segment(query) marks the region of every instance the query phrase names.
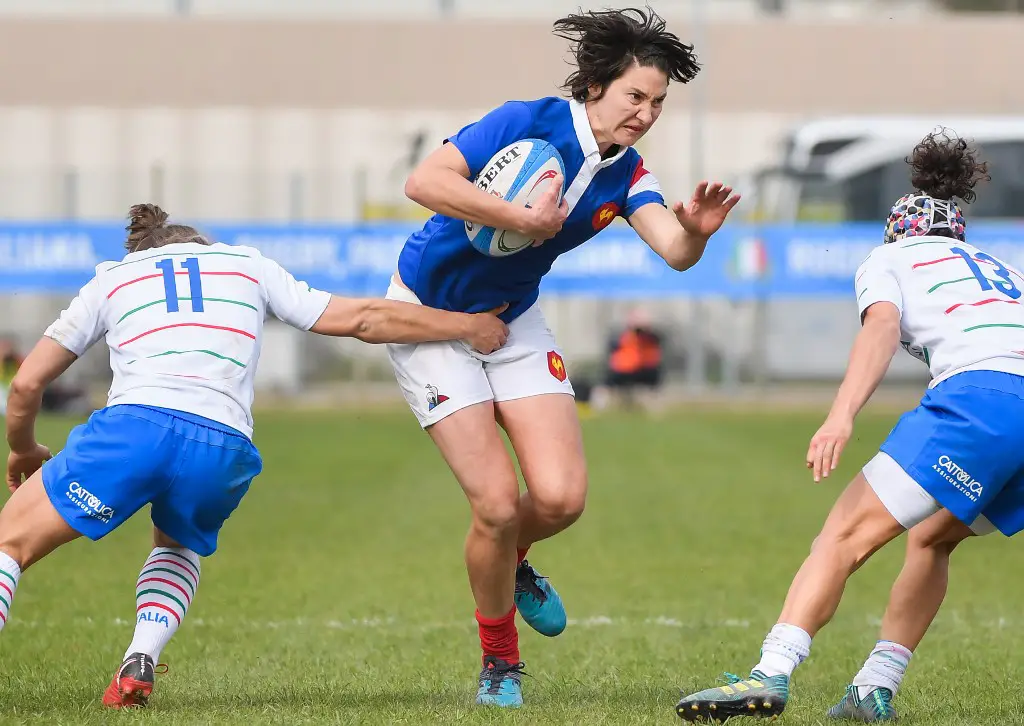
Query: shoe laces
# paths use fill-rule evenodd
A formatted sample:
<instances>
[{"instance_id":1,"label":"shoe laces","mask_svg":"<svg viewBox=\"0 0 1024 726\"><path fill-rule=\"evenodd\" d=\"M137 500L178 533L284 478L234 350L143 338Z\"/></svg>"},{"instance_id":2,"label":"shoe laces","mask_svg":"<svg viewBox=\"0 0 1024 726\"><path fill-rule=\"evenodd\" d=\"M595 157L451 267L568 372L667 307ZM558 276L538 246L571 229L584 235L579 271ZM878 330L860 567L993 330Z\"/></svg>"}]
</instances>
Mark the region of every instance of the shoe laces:
<instances>
[{"instance_id":1,"label":"shoe laces","mask_svg":"<svg viewBox=\"0 0 1024 726\"><path fill-rule=\"evenodd\" d=\"M133 655L123 661L118 672L118 678L122 677L126 668L130 665L137 663L140 665L140 675L145 675L146 661L151 660L145 657L139 658ZM153 671L154 675L161 675L166 674L169 670L169 666L165 663L153 664Z\"/></svg>"},{"instance_id":2,"label":"shoe laces","mask_svg":"<svg viewBox=\"0 0 1024 726\"><path fill-rule=\"evenodd\" d=\"M519 683L523 675L530 676L524 671L525 662L510 663L497 658L490 658L486 662L480 679L489 681L488 692L493 694L499 691L502 683L507 677Z\"/></svg>"},{"instance_id":3,"label":"shoe laces","mask_svg":"<svg viewBox=\"0 0 1024 726\"><path fill-rule=\"evenodd\" d=\"M531 596L541 603L546 601L547 595L544 589L540 586L539 582L548 578L541 575L529 564L527 560L523 560L517 568L515 582L515 594L527 594Z\"/></svg>"}]
</instances>

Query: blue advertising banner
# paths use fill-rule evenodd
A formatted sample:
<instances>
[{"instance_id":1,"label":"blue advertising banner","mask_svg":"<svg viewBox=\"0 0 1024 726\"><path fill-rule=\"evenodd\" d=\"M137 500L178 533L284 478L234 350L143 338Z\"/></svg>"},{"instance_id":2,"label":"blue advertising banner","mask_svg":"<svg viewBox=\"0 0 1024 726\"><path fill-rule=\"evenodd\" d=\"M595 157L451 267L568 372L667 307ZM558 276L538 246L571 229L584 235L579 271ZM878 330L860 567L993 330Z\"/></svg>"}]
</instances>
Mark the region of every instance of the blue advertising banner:
<instances>
[{"instance_id":1,"label":"blue advertising banner","mask_svg":"<svg viewBox=\"0 0 1024 726\"><path fill-rule=\"evenodd\" d=\"M542 285L543 294L613 298L692 297L724 297L734 299L840 296L852 295L853 279L857 266L881 240L881 224L771 226L729 225L713 237L700 264L683 274L669 269L625 224L616 224L557 261ZM309 225L249 225L209 224L201 227L213 238L226 243L254 246L314 287L348 295L381 295L385 291L402 245L413 228L407 224ZM73 293L91 277L98 262L123 258L123 223L54 223L0 222L0 294L20 292ZM1012 266L1024 268L1024 224L977 225L969 227L969 240Z\"/></svg>"}]
</instances>

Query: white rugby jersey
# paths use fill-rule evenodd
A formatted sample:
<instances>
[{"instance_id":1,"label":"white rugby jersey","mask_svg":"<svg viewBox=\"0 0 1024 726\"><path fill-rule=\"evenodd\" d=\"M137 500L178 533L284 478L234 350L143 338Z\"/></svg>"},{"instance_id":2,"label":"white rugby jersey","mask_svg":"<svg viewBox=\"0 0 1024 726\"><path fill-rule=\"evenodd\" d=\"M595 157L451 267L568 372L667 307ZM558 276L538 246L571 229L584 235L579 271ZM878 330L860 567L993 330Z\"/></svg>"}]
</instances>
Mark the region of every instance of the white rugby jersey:
<instances>
[{"instance_id":1,"label":"white rugby jersey","mask_svg":"<svg viewBox=\"0 0 1024 726\"><path fill-rule=\"evenodd\" d=\"M306 331L321 317L332 296L300 282L278 264L249 247L187 243L130 253L121 261L98 264L95 275L44 334L79 356L103 336L109 347L113 378L107 405L136 404L169 408L212 419L251 437L253 428L251 409L264 320L268 310L284 322Z\"/></svg>"},{"instance_id":2,"label":"white rugby jersey","mask_svg":"<svg viewBox=\"0 0 1024 726\"><path fill-rule=\"evenodd\" d=\"M909 238L875 248L858 269L855 286L861 316L874 303L884 301L894 303L901 313L901 342L905 350L928 365L932 378L930 388L954 374L970 370L989 370L1024 375L1024 275L974 246L946 237L925 236Z\"/></svg>"}]
</instances>

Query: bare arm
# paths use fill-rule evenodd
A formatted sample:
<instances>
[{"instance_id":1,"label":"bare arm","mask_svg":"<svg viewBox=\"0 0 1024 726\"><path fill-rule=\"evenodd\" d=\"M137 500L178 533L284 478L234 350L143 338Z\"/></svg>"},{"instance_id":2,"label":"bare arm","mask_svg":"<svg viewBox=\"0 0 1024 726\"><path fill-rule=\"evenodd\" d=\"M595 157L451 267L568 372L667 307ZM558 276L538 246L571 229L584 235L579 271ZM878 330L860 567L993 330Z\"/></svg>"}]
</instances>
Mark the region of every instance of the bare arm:
<instances>
[{"instance_id":1,"label":"bare arm","mask_svg":"<svg viewBox=\"0 0 1024 726\"><path fill-rule=\"evenodd\" d=\"M9 448L13 451L27 451L35 445L34 424L41 405L44 389L67 370L78 357L48 337L42 337L20 367L11 385L7 404L6 423L6 435Z\"/></svg>"},{"instance_id":2,"label":"bare arm","mask_svg":"<svg viewBox=\"0 0 1024 726\"><path fill-rule=\"evenodd\" d=\"M879 302L868 308L864 316L864 323L855 340L844 379L838 391L831 410L834 414L854 419L880 384L898 347L900 339L900 312L893 303Z\"/></svg>"},{"instance_id":3,"label":"bare arm","mask_svg":"<svg viewBox=\"0 0 1024 726\"><path fill-rule=\"evenodd\" d=\"M448 142L432 153L415 169L406 182L405 193L409 199L439 214L498 229L510 230L539 239L546 239L558 232L565 217L555 198L561 185L560 177L550 185L554 193L530 209L506 201L479 188L469 180L470 170L465 158L454 144Z\"/></svg>"},{"instance_id":4,"label":"bare arm","mask_svg":"<svg viewBox=\"0 0 1024 726\"><path fill-rule=\"evenodd\" d=\"M709 239L722 225L727 215L740 199L738 195L731 195L732 189L719 183L710 184L703 182L696 190L689 204L675 203L671 211L659 204L646 204L635 211L628 220L640 237L653 250L674 270L683 271L689 269L701 259Z\"/></svg>"},{"instance_id":5,"label":"bare arm","mask_svg":"<svg viewBox=\"0 0 1024 726\"><path fill-rule=\"evenodd\" d=\"M310 330L319 334L337 337L352 337L370 343L417 343L450 340L465 340L482 353L489 353L503 345L507 336L507 327L496 317L505 307L487 313L471 314L450 312L411 303L373 298L348 298L333 295L326 309Z\"/></svg>"},{"instance_id":6,"label":"bare arm","mask_svg":"<svg viewBox=\"0 0 1024 726\"><path fill-rule=\"evenodd\" d=\"M640 237L674 270L685 271L697 263L702 256L709 238L692 235L681 226L673 213L659 204L647 204L640 208L629 218L629 222Z\"/></svg>"},{"instance_id":7,"label":"bare arm","mask_svg":"<svg viewBox=\"0 0 1024 726\"><path fill-rule=\"evenodd\" d=\"M896 351L900 338L900 311L892 302L879 302L868 307L864 314L863 326L856 338L851 352L847 370L826 420L810 442L806 463L814 472L814 480L819 481L837 467L842 450L852 434L854 419L880 384Z\"/></svg>"}]
</instances>

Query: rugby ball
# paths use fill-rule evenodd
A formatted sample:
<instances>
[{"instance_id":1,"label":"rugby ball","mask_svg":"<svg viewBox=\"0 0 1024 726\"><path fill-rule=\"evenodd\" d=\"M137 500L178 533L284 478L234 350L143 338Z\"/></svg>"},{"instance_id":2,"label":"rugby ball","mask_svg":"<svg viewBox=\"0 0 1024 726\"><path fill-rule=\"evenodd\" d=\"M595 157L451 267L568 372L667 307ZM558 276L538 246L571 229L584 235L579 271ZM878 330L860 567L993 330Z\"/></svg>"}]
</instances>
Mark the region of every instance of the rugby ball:
<instances>
[{"instance_id":1,"label":"rugby ball","mask_svg":"<svg viewBox=\"0 0 1024 726\"><path fill-rule=\"evenodd\" d=\"M564 194L564 164L557 150L548 142L538 139L523 139L507 146L496 153L488 162L474 180L475 185L482 190L514 204L528 207L542 196L557 175L561 175L563 181L558 193L559 204ZM478 225L467 221L464 226L470 242L479 251L487 256L500 257L511 255L530 247L536 241L517 232Z\"/></svg>"}]
</instances>

